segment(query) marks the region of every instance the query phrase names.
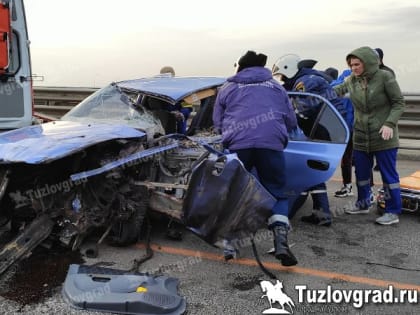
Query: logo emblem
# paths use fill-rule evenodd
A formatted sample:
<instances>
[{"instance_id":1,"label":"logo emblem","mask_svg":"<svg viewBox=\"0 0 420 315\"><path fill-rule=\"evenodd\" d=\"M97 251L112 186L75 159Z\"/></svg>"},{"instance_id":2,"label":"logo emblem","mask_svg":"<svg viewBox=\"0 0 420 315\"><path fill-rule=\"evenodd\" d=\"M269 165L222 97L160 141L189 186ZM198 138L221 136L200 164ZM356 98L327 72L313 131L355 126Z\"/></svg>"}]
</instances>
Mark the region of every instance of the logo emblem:
<instances>
[{"instance_id":1,"label":"logo emblem","mask_svg":"<svg viewBox=\"0 0 420 315\"><path fill-rule=\"evenodd\" d=\"M24 195L19 191L18 190L15 194L14 192L9 193L10 198L16 203L16 208L19 208L30 204L31 202L29 198Z\"/></svg>"},{"instance_id":2,"label":"logo emblem","mask_svg":"<svg viewBox=\"0 0 420 315\"><path fill-rule=\"evenodd\" d=\"M295 87L295 90L301 92L305 92L305 87L304 82L301 81L297 83Z\"/></svg>"},{"instance_id":3,"label":"logo emblem","mask_svg":"<svg viewBox=\"0 0 420 315\"><path fill-rule=\"evenodd\" d=\"M261 296L261 298L267 298L270 305L270 308L263 311L262 314L293 314L293 309L295 305L291 298L286 294L282 290L284 285L278 279L274 285L269 281L264 280L260 282L261 291L266 294ZM281 308L276 308L272 306L276 303L280 304ZM284 307L287 306L289 310Z\"/></svg>"}]
</instances>

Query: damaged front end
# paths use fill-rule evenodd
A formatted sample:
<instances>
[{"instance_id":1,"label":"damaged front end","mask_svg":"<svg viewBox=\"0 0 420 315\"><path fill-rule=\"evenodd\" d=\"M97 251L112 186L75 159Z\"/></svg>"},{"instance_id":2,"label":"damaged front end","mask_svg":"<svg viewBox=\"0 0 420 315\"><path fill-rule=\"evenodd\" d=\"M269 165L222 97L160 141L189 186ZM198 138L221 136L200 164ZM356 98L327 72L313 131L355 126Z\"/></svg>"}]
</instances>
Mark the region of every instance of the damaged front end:
<instances>
[{"instance_id":1,"label":"damaged front end","mask_svg":"<svg viewBox=\"0 0 420 315\"><path fill-rule=\"evenodd\" d=\"M25 163L2 164L1 180L2 196L0 205L3 230L3 244L8 237L11 241L5 245L0 253L0 273L4 272L14 262L29 255L33 248L43 242L58 242L74 250L79 248L86 236L95 230L102 231L114 245L124 245L137 241L148 205L148 190L130 183L148 177L149 171L161 152L153 152L147 156L136 166L121 166L104 173L87 179L71 180L71 174L100 167L112 161L131 156L136 152L146 152L142 138L137 139L119 139L97 144L58 159L37 164Z\"/></svg>"},{"instance_id":2,"label":"damaged front end","mask_svg":"<svg viewBox=\"0 0 420 315\"><path fill-rule=\"evenodd\" d=\"M182 220L182 205L193 167L208 156L208 152L197 141L177 136L164 136L149 143L141 133L140 137L110 140L72 151L67 155L54 158L44 158L34 161L34 156L29 154L26 161L23 157L19 163L6 163L0 166L1 218L3 229L11 238L0 253L0 274L17 261L29 255L38 244L56 242L75 250L79 248L87 236L94 232L100 234L99 243L105 239L113 245L120 246L135 243L140 237L145 216L148 209L162 213L176 220Z\"/></svg>"},{"instance_id":3,"label":"damaged front end","mask_svg":"<svg viewBox=\"0 0 420 315\"><path fill-rule=\"evenodd\" d=\"M0 250L0 274L6 270L15 262L30 255L32 250L41 243L48 247L57 242L74 250L79 249L86 238L93 234L98 237L97 244L105 240L113 245L120 246L135 243L142 234L143 224L147 211L151 210L179 221L183 221L183 203L190 181L192 169L211 154L202 146L203 141L221 150L220 137L210 131L205 119L198 114L194 128L194 136L189 137L178 134L168 134L174 121L171 111L147 107L155 93L143 94L129 85L113 83L91 95L59 120L39 125L30 126L0 134L0 241L3 246ZM214 86L224 81L187 79L187 86L179 85L181 97L186 101L194 102L201 97L206 99L200 105L210 111L215 97ZM158 96L159 102L170 99ZM201 88L205 88L205 93L195 92ZM145 83L157 83L155 79ZM126 87L124 92L120 85ZM192 93L193 98L187 98Z\"/></svg>"}]
</instances>

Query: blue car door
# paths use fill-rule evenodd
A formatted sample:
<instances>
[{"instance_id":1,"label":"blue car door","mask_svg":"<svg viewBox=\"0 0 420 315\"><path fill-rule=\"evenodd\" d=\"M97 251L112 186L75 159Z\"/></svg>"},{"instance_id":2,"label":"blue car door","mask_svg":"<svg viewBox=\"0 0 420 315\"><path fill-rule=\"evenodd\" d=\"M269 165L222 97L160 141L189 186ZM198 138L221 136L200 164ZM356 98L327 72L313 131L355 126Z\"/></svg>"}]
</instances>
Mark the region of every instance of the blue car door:
<instances>
[{"instance_id":1,"label":"blue car door","mask_svg":"<svg viewBox=\"0 0 420 315\"><path fill-rule=\"evenodd\" d=\"M300 193L317 184L328 181L334 173L340 162L346 146L349 140L349 130L344 119L329 101L322 97L311 93L289 92L289 96L295 109L300 128L289 135L289 142L285 151L287 170L287 192L290 197L290 205L291 207Z\"/></svg>"}]
</instances>

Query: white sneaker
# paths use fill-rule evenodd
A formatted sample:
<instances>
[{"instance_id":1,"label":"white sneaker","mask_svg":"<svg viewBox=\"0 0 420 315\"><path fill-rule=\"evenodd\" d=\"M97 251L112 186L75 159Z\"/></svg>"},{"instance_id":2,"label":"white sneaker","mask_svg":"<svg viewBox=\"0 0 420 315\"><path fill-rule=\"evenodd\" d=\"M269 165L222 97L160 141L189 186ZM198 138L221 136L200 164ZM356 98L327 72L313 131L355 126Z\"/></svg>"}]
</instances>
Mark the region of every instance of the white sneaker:
<instances>
[{"instance_id":1,"label":"white sneaker","mask_svg":"<svg viewBox=\"0 0 420 315\"><path fill-rule=\"evenodd\" d=\"M366 209L360 208L360 206L356 204L354 204L351 206L346 208L345 206L344 211L344 212L348 214L368 214L372 208L372 206L370 206L367 208Z\"/></svg>"},{"instance_id":2,"label":"white sneaker","mask_svg":"<svg viewBox=\"0 0 420 315\"><path fill-rule=\"evenodd\" d=\"M399 223L399 219L397 214L390 213L386 213L380 217L376 219L376 223L383 225L389 225Z\"/></svg>"},{"instance_id":3,"label":"white sneaker","mask_svg":"<svg viewBox=\"0 0 420 315\"><path fill-rule=\"evenodd\" d=\"M352 191L352 184L344 184L341 189L337 191L336 191L334 196L337 197L341 198L343 197L352 196L355 194Z\"/></svg>"}]
</instances>

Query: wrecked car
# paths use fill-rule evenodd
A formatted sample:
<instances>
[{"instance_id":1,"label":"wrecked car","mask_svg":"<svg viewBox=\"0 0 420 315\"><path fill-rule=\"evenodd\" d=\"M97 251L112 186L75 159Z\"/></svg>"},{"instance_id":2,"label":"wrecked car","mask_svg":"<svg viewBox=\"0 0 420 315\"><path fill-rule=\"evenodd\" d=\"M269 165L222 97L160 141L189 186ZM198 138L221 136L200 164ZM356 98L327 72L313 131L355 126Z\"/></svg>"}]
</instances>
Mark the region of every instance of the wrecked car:
<instances>
[{"instance_id":1,"label":"wrecked car","mask_svg":"<svg viewBox=\"0 0 420 315\"><path fill-rule=\"evenodd\" d=\"M189 186L193 170L201 163L223 150L219 135L212 130L212 112L218 88L225 82L225 78L211 77L174 77L158 76L113 83L97 91L71 110L59 120L31 126L0 134L0 219L2 227L7 227L13 238L0 251L0 273L4 272L10 265L29 254L34 247L49 240L55 240L74 250L80 247L84 239L93 231L100 231L99 243L105 239L118 246L135 243L139 238L147 210L157 212L183 222L183 202L188 194L190 199L196 197ZM290 96L298 114L300 104L310 101L319 104L319 111L311 129L304 134L291 138L286 151L288 179L287 183L292 207L301 192L318 183L327 181L331 177L340 161L349 137L349 132L343 119L327 100L312 94L290 92ZM181 102L188 104L193 108L186 135L176 134L177 117L169 108ZM328 137L318 135L320 127ZM207 187L215 191L218 187Z\"/></svg>"}]
</instances>

